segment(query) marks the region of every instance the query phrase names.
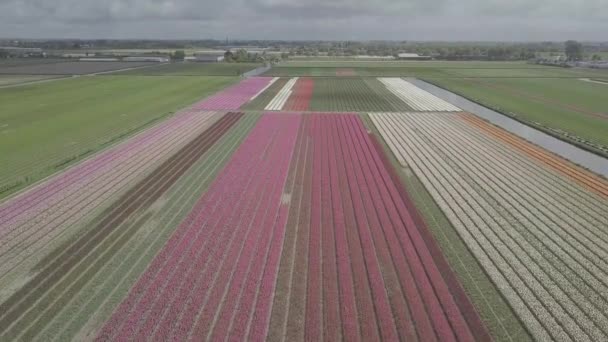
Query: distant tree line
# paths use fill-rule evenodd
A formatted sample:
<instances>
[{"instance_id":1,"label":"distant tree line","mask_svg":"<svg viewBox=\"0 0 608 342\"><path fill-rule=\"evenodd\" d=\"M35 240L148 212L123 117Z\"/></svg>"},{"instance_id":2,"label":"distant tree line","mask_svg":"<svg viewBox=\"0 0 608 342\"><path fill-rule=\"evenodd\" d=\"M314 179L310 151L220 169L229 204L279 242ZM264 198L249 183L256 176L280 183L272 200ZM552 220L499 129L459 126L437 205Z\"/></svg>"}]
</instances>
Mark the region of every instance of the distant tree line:
<instances>
[{"instance_id":1,"label":"distant tree line","mask_svg":"<svg viewBox=\"0 0 608 342\"><path fill-rule=\"evenodd\" d=\"M260 53L250 53L243 49L239 49L234 52L228 49L224 55L224 61L230 63L262 63L269 62L271 63L279 61L280 57L276 55L270 55L264 52Z\"/></svg>"},{"instance_id":2,"label":"distant tree line","mask_svg":"<svg viewBox=\"0 0 608 342\"><path fill-rule=\"evenodd\" d=\"M37 47L47 50L70 50L139 49L152 51L169 49L179 51L190 49L219 49L232 52L226 59L229 62L249 62L274 61L292 56L359 56L363 55L378 56L395 56L402 52L416 53L440 59L451 60L527 60L549 55L566 55L569 60L592 59L601 59L600 52L608 52L608 42L578 42L574 41L562 42L527 42L523 43L487 42L429 42L407 41L289 41L267 40L126 40L79 40L75 39L57 40L21 40L1 39L0 46ZM255 48L284 53L270 56L261 53L246 53ZM179 60L181 56L177 55L172 57Z\"/></svg>"}]
</instances>

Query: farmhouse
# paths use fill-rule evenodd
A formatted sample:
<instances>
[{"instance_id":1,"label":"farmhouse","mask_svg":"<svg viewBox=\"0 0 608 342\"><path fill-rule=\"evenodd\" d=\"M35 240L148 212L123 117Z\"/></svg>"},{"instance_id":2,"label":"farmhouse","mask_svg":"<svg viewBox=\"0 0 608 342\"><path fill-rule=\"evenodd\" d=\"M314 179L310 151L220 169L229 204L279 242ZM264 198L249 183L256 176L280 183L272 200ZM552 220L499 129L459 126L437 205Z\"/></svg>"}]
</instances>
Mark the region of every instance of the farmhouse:
<instances>
[{"instance_id":1,"label":"farmhouse","mask_svg":"<svg viewBox=\"0 0 608 342\"><path fill-rule=\"evenodd\" d=\"M12 47L0 47L0 52L12 57L46 57L46 53L42 49L38 48L32 48Z\"/></svg>"},{"instance_id":2,"label":"farmhouse","mask_svg":"<svg viewBox=\"0 0 608 342\"><path fill-rule=\"evenodd\" d=\"M204 51L201 51L195 52L194 57L195 55L195 60L198 62L222 62L224 59L224 53L226 52L219 50L208 50Z\"/></svg>"},{"instance_id":3,"label":"farmhouse","mask_svg":"<svg viewBox=\"0 0 608 342\"><path fill-rule=\"evenodd\" d=\"M166 63L170 61L171 60L167 57L163 56L134 56L130 57L127 57L123 58L123 61L128 62L151 62Z\"/></svg>"},{"instance_id":4,"label":"farmhouse","mask_svg":"<svg viewBox=\"0 0 608 342\"><path fill-rule=\"evenodd\" d=\"M416 53L400 53L396 56L400 60L430 60L433 58L430 56L423 56Z\"/></svg>"}]
</instances>

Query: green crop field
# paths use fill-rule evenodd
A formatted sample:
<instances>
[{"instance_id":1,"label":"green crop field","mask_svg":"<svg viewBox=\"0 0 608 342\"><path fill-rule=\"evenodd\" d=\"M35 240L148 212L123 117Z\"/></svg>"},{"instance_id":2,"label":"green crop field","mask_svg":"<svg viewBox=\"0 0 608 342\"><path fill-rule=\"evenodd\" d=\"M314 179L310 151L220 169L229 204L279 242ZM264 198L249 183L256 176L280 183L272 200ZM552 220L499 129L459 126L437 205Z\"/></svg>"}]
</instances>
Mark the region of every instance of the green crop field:
<instances>
[{"instance_id":1,"label":"green crop field","mask_svg":"<svg viewBox=\"0 0 608 342\"><path fill-rule=\"evenodd\" d=\"M576 79L552 79L532 78L510 79L506 78L488 79L463 79L445 78L443 79L433 79L429 81L499 111L515 116L519 119L532 125L553 131L569 139L606 148L608 144L608 99L606 95L606 86L601 84L588 82Z\"/></svg>"},{"instance_id":2,"label":"green crop field","mask_svg":"<svg viewBox=\"0 0 608 342\"><path fill-rule=\"evenodd\" d=\"M361 67L365 68L372 67L387 67L410 68L422 67L441 68L515 68L519 69L524 68L544 68L546 67L533 64L529 64L524 62L497 62L475 61L371 61L349 60L290 60L279 65L286 67Z\"/></svg>"},{"instance_id":3,"label":"green crop field","mask_svg":"<svg viewBox=\"0 0 608 342\"><path fill-rule=\"evenodd\" d=\"M0 87L5 86L33 82L48 79L55 78L52 76L46 76L40 75L42 76L22 75L0 75Z\"/></svg>"},{"instance_id":4,"label":"green crop field","mask_svg":"<svg viewBox=\"0 0 608 342\"><path fill-rule=\"evenodd\" d=\"M341 76L341 73L351 73L350 76L367 76L371 77L378 76L400 76L423 77L449 77L453 75L440 68L428 67L411 67L389 66L357 67L335 67L331 66L319 67L294 67L276 66L264 74L267 76L305 76L330 77Z\"/></svg>"},{"instance_id":5,"label":"green crop field","mask_svg":"<svg viewBox=\"0 0 608 342\"><path fill-rule=\"evenodd\" d=\"M406 104L391 93L377 79L347 78L323 78L314 80L314 90L311 105L311 110L318 111L355 112L378 111L403 111L412 110Z\"/></svg>"},{"instance_id":6,"label":"green crop field","mask_svg":"<svg viewBox=\"0 0 608 342\"><path fill-rule=\"evenodd\" d=\"M179 75L184 76L237 76L261 66L261 64L253 63L200 63L191 62L187 63L178 63L164 64L147 68L124 71L116 74L127 75L164 75L175 76Z\"/></svg>"},{"instance_id":7,"label":"green crop field","mask_svg":"<svg viewBox=\"0 0 608 342\"><path fill-rule=\"evenodd\" d=\"M448 77L466 77L493 78L506 77L510 78L531 77L556 78L571 78L607 76L608 72L599 70L577 69L570 69L515 62L470 62L436 61L401 62L397 61L289 61L274 67L264 75L271 76L305 76L328 77L343 76L347 75L369 77L414 77L425 78Z\"/></svg>"},{"instance_id":8,"label":"green crop field","mask_svg":"<svg viewBox=\"0 0 608 342\"><path fill-rule=\"evenodd\" d=\"M236 81L235 77L143 77L97 76L0 89L0 161L1 197L36 181L160 119L197 100L215 92Z\"/></svg>"}]
</instances>

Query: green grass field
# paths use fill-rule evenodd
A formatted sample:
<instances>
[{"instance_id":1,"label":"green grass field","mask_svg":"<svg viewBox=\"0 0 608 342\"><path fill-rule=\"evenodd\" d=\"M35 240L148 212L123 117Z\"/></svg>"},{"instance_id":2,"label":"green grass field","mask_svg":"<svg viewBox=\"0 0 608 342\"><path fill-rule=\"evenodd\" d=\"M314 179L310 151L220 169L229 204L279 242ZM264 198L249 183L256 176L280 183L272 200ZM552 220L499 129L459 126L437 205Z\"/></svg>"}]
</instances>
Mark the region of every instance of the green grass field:
<instances>
[{"instance_id":1,"label":"green grass field","mask_svg":"<svg viewBox=\"0 0 608 342\"><path fill-rule=\"evenodd\" d=\"M5 86L32 82L49 79L56 78L53 76L46 76L40 75L42 76L22 75L0 75L0 87Z\"/></svg>"},{"instance_id":2,"label":"green grass field","mask_svg":"<svg viewBox=\"0 0 608 342\"><path fill-rule=\"evenodd\" d=\"M190 62L186 63L176 63L166 64L145 68L121 72L115 74L126 75L148 75L189 76L237 76L261 66L261 64L253 63L203 63Z\"/></svg>"},{"instance_id":3,"label":"green grass field","mask_svg":"<svg viewBox=\"0 0 608 342\"><path fill-rule=\"evenodd\" d=\"M314 90L310 105L312 111L358 112L406 111L411 110L406 104L390 92L377 80L372 78L368 79L358 78L321 78L314 80Z\"/></svg>"},{"instance_id":4,"label":"green grass field","mask_svg":"<svg viewBox=\"0 0 608 342\"><path fill-rule=\"evenodd\" d=\"M522 62L466 62L444 61L417 61L412 62L394 61L289 61L274 67L264 74L268 76L303 76L330 77L339 76L345 69L357 76L368 77L381 77L385 76L429 78L460 77L497 78L499 77L512 78L530 77L551 78L608 77L608 70L570 69L530 64Z\"/></svg>"},{"instance_id":5,"label":"green grass field","mask_svg":"<svg viewBox=\"0 0 608 342\"><path fill-rule=\"evenodd\" d=\"M606 85L587 82L576 79L552 79L532 78L510 79L506 78L488 79L462 79L446 78L444 79L430 79L429 81L487 106L517 117L519 119L532 125L551 130L557 133L564 132L571 137L561 134L566 138L578 141L584 140L593 145L608 147L608 99Z\"/></svg>"},{"instance_id":6,"label":"green grass field","mask_svg":"<svg viewBox=\"0 0 608 342\"><path fill-rule=\"evenodd\" d=\"M349 68L358 67L366 68L373 67L386 67L409 68L478 68L514 68L518 69L525 68L544 68L546 67L522 62L498 62L476 61L384 61L338 60L290 60L280 64L280 66L285 67L351 67Z\"/></svg>"},{"instance_id":7,"label":"green grass field","mask_svg":"<svg viewBox=\"0 0 608 342\"><path fill-rule=\"evenodd\" d=\"M103 148L180 109L237 81L237 77L143 77L95 76L0 89L0 198L55 172Z\"/></svg>"}]
</instances>

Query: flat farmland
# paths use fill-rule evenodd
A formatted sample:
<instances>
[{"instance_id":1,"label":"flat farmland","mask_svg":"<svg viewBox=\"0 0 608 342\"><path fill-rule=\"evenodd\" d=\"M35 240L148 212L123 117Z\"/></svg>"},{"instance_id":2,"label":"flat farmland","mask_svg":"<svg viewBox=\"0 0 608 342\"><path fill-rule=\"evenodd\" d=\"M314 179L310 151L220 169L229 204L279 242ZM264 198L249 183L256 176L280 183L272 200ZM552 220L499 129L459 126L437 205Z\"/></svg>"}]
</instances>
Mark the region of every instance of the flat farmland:
<instances>
[{"instance_id":1,"label":"flat farmland","mask_svg":"<svg viewBox=\"0 0 608 342\"><path fill-rule=\"evenodd\" d=\"M0 100L1 125L0 143L12 143L0 156L7 153L27 171L47 164L57 171L23 191L8 190L0 205L0 341L230 340L273 341L603 341L608 339L608 209L608 181L427 92L410 79L395 77L356 77L347 65L335 77L94 76L2 89ZM469 78L474 82L498 81L485 87L515 87L517 78ZM584 90L588 110L596 111L603 105L590 90ZM550 95L534 92L541 84L530 83L525 95L540 99ZM0 174L3 180L21 173L15 170ZM556 82L554 100L564 91ZM579 79L558 79L592 85ZM64 157L55 165L53 154Z\"/></svg>"},{"instance_id":2,"label":"flat farmland","mask_svg":"<svg viewBox=\"0 0 608 342\"><path fill-rule=\"evenodd\" d=\"M234 82L235 78L225 77L195 78L181 77L162 77L156 78L99 76L56 81L51 83L28 85L15 88L0 89L0 173L2 196L34 182L69 165L125 136L129 135L191 103L203 95L213 93Z\"/></svg>"},{"instance_id":3,"label":"flat farmland","mask_svg":"<svg viewBox=\"0 0 608 342\"><path fill-rule=\"evenodd\" d=\"M118 74L131 75L153 75L184 76L238 76L263 65L255 63L206 63L187 62L183 63L173 63L154 66L149 68L145 68L121 72Z\"/></svg>"},{"instance_id":4,"label":"flat farmland","mask_svg":"<svg viewBox=\"0 0 608 342\"><path fill-rule=\"evenodd\" d=\"M90 61L86 62L74 61L65 62L34 64L20 64L4 68L0 68L0 74L15 75L81 75L98 73L133 68L155 65L157 63L143 62L96 62Z\"/></svg>"},{"instance_id":5,"label":"flat farmland","mask_svg":"<svg viewBox=\"0 0 608 342\"><path fill-rule=\"evenodd\" d=\"M334 62L328 61L289 61L279 64L264 74L268 76L302 76L325 77L348 76L375 77L409 77L432 78L467 77L507 77L511 78L528 77L570 78L585 77L601 75L603 71L579 69L569 69L537 65L518 62L454 62L444 61L410 62L389 61L377 62L349 61Z\"/></svg>"},{"instance_id":6,"label":"flat farmland","mask_svg":"<svg viewBox=\"0 0 608 342\"><path fill-rule=\"evenodd\" d=\"M450 76L451 74L439 68L429 67L392 66L388 67L379 65L370 67L366 67L322 66L305 67L299 66L289 66L279 65L266 72L264 75L269 76L305 76L324 77L347 76L368 76L372 77L389 76L433 77Z\"/></svg>"},{"instance_id":7,"label":"flat farmland","mask_svg":"<svg viewBox=\"0 0 608 342\"><path fill-rule=\"evenodd\" d=\"M547 130L564 139L588 145L592 148L607 152L608 148L608 98L606 96L606 85L597 83L588 82L577 79L549 79L533 78L511 79L500 78L482 79L452 79L428 79L428 81L511 116L532 126Z\"/></svg>"},{"instance_id":8,"label":"flat farmland","mask_svg":"<svg viewBox=\"0 0 608 342\"><path fill-rule=\"evenodd\" d=\"M60 59L46 58L42 59L38 58L19 58L17 59L0 59L0 69L4 68L8 68L18 66L45 64L59 63L69 61L65 59Z\"/></svg>"},{"instance_id":9,"label":"flat farmland","mask_svg":"<svg viewBox=\"0 0 608 342\"><path fill-rule=\"evenodd\" d=\"M265 77L271 84L254 99L244 105L242 109L255 110L333 112L360 112L380 110L389 111L412 110L458 111L459 109L425 92L420 90L403 80L396 78L361 78L357 77L333 78L315 78L305 77L283 78L271 78ZM225 106L221 107L207 107L207 109L231 108Z\"/></svg>"},{"instance_id":10,"label":"flat farmland","mask_svg":"<svg viewBox=\"0 0 608 342\"><path fill-rule=\"evenodd\" d=\"M605 267L602 255L606 252L603 241L608 220L606 216L608 184L605 180L552 155L469 114L453 114L387 113L369 115L401 164L411 167L454 226L464 241L535 339L539 340L582 339L602 340L606 338L608 326L604 308Z\"/></svg>"},{"instance_id":11,"label":"flat farmland","mask_svg":"<svg viewBox=\"0 0 608 342\"><path fill-rule=\"evenodd\" d=\"M351 67L349 68L358 67L368 68L383 67L412 68L420 67L443 68L488 68L492 69L499 68L515 69L530 68L547 68L545 67L523 62L503 62L467 61L370 61L348 60L316 60L289 60L280 64L281 66L290 67Z\"/></svg>"},{"instance_id":12,"label":"flat farmland","mask_svg":"<svg viewBox=\"0 0 608 342\"><path fill-rule=\"evenodd\" d=\"M32 82L44 80L51 79L58 77L59 76L29 75L0 75L0 87L5 86Z\"/></svg>"}]
</instances>

